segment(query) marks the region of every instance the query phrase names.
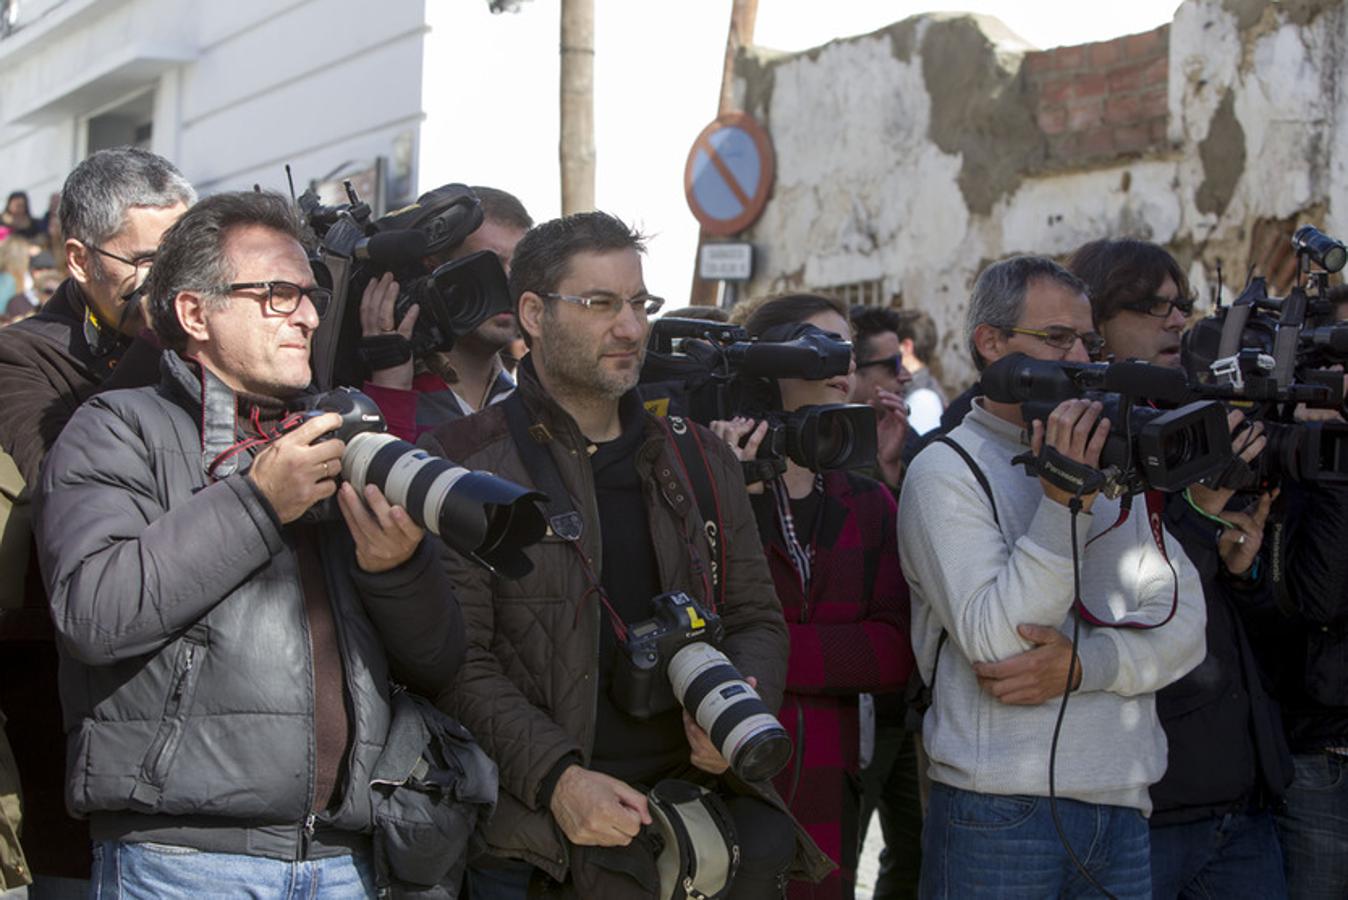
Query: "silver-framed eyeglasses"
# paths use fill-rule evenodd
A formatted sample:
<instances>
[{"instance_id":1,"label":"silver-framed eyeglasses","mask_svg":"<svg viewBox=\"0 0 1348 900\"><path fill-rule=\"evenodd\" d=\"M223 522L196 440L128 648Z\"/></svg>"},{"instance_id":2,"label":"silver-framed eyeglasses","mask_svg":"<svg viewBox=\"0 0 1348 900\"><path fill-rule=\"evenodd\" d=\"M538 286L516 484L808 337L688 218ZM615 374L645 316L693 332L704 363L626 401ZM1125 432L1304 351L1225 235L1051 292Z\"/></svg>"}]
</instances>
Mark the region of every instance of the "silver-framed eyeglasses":
<instances>
[{"instance_id":1,"label":"silver-framed eyeglasses","mask_svg":"<svg viewBox=\"0 0 1348 900\"><path fill-rule=\"evenodd\" d=\"M258 290L266 290L265 299L269 309L279 315L288 315L294 313L299 307L303 297L308 296L319 318L323 317L331 302L333 295L332 290L319 286L304 287L288 281L275 280L262 282L234 283L225 286L222 293L228 294ZM255 296L254 299L263 299Z\"/></svg>"},{"instance_id":2,"label":"silver-framed eyeglasses","mask_svg":"<svg viewBox=\"0 0 1348 900\"><path fill-rule=\"evenodd\" d=\"M539 295L546 299L554 299L582 306L603 317L616 318L624 304L628 305L639 318L648 318L655 315L663 306L665 299L647 294L625 299L613 294L599 293L589 297L548 292Z\"/></svg>"}]
</instances>

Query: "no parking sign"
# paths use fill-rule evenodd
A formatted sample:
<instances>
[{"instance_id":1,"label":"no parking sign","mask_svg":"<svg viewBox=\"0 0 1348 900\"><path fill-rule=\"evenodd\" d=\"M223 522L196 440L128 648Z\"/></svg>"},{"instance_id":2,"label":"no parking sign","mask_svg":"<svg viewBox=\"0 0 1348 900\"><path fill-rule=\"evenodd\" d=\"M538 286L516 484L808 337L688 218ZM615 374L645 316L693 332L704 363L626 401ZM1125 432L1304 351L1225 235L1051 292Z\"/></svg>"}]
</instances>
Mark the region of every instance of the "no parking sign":
<instances>
[{"instance_id":1,"label":"no parking sign","mask_svg":"<svg viewBox=\"0 0 1348 900\"><path fill-rule=\"evenodd\" d=\"M765 207L772 185L774 173L774 159L769 136L753 118L742 112L732 112L720 116L699 135L690 152L685 169L685 192L690 209L708 235L727 236L738 233L756 221Z\"/></svg>"}]
</instances>

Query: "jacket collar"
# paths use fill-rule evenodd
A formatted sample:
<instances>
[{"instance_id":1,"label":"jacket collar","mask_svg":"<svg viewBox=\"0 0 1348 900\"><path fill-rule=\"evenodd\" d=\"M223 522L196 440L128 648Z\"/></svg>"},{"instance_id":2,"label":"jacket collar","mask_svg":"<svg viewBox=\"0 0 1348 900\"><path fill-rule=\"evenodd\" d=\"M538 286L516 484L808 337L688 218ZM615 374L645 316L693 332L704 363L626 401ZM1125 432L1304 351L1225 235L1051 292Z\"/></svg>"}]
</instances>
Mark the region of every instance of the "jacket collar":
<instances>
[{"instance_id":1,"label":"jacket collar","mask_svg":"<svg viewBox=\"0 0 1348 900\"><path fill-rule=\"evenodd\" d=\"M558 439L574 449L584 449L590 441L583 435L574 419L545 389L539 379L531 358L527 354L518 367L517 389L536 424L544 427L552 438ZM653 426L657 431L659 426L650 421L646 415L637 391L633 389L622 396L619 401L619 415L623 430L633 427L639 422L649 435Z\"/></svg>"},{"instance_id":2,"label":"jacket collar","mask_svg":"<svg viewBox=\"0 0 1348 900\"><path fill-rule=\"evenodd\" d=\"M237 401L233 390L209 369L194 359L185 359L172 350L165 350L161 359L161 385L173 400L193 414L199 425L202 451L201 464L204 472L209 471L211 464L237 442ZM239 471L242 454L235 454L216 465L210 476L220 479Z\"/></svg>"}]
</instances>

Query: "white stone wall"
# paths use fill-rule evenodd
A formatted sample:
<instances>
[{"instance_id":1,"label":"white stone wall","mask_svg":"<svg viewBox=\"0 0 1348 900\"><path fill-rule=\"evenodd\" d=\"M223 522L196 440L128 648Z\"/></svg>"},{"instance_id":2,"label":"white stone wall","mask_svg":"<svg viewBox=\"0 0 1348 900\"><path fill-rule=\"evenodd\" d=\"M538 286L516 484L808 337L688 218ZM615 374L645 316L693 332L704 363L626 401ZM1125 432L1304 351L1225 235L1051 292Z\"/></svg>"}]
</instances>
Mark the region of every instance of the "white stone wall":
<instances>
[{"instance_id":1,"label":"white stone wall","mask_svg":"<svg viewBox=\"0 0 1348 900\"><path fill-rule=\"evenodd\" d=\"M740 60L737 97L769 126L777 156L776 187L762 219L745 235L760 248L758 270L749 295L785 289L819 288L878 278L909 307L927 309L942 332L941 361L950 386L964 386L974 377L961 332L967 296L978 271L989 262L1014 253L1067 254L1087 240L1105 236L1138 236L1171 246L1189 268L1201 299L1207 297L1208 264L1222 256L1227 288L1244 274L1252 223L1261 218L1307 217L1331 232L1348 237L1348 110L1344 109L1346 13L1342 2L1306 3L1294 14L1272 4L1243 21L1220 0L1189 0L1179 8L1169 34L1169 140L1151 152L1073 167L1027 166L1017 186L1003 192L987 213L973 213L959 186L963 154L943 151L932 138L933 98L925 70L958 80L970 61L950 58L924 70L923 37L938 19L926 16L911 23L911 52L905 60L899 31L888 29L783 59ZM1203 210L1197 198L1209 174L1200 149L1228 90L1243 139L1244 160L1223 211ZM1023 45L987 27L998 63L1014 74L1023 57ZM1207 147L1211 168L1235 165L1239 147ZM1022 104L1032 113L1034 100L1009 88L996 103ZM986 140L998 140L994 123Z\"/></svg>"}]
</instances>

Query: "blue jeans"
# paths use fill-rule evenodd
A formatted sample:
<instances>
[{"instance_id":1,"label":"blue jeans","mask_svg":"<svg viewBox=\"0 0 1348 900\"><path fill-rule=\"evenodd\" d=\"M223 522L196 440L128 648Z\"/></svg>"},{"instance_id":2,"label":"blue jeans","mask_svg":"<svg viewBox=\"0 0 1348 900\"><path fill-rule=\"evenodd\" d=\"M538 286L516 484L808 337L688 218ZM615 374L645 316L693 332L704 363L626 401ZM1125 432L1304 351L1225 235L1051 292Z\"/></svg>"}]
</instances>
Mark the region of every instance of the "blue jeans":
<instances>
[{"instance_id":1,"label":"blue jeans","mask_svg":"<svg viewBox=\"0 0 1348 900\"><path fill-rule=\"evenodd\" d=\"M90 900L159 900L163 898L201 898L221 897L278 900L282 898L322 898L326 900L353 900L375 897L374 871L368 860L349 855L298 862L291 862L247 855L204 852L188 848L148 843L125 843L106 841L94 844Z\"/></svg>"},{"instance_id":2,"label":"blue jeans","mask_svg":"<svg viewBox=\"0 0 1348 900\"><path fill-rule=\"evenodd\" d=\"M1282 858L1272 812L1266 811L1252 814L1234 813L1206 818L1196 822L1152 827L1150 835L1153 893L1156 898L1250 898L1254 900L1271 900L1288 896Z\"/></svg>"},{"instance_id":3,"label":"blue jeans","mask_svg":"<svg viewBox=\"0 0 1348 900\"><path fill-rule=\"evenodd\" d=\"M1098 897L1098 893L1073 865L1054 827L1048 797L980 794L933 782L923 836L923 864L920 880L921 898L1007 898ZM1059 798L1057 805L1063 829L1078 859L1099 883L1118 898L1150 898L1150 880L1148 828L1145 819L1137 809L1086 803Z\"/></svg>"},{"instance_id":4,"label":"blue jeans","mask_svg":"<svg viewBox=\"0 0 1348 900\"><path fill-rule=\"evenodd\" d=\"M1276 818L1284 856L1289 896L1293 898L1341 898L1348 896L1348 760L1333 753L1294 754L1295 778L1284 795L1285 807Z\"/></svg>"}]
</instances>

